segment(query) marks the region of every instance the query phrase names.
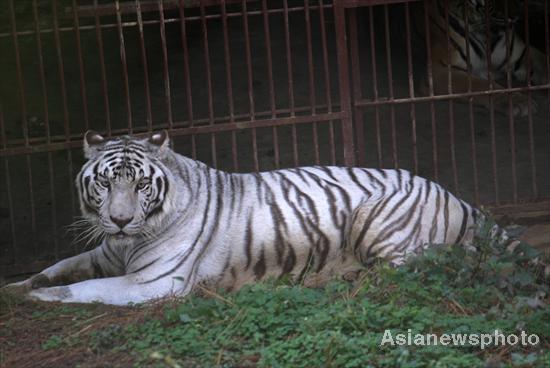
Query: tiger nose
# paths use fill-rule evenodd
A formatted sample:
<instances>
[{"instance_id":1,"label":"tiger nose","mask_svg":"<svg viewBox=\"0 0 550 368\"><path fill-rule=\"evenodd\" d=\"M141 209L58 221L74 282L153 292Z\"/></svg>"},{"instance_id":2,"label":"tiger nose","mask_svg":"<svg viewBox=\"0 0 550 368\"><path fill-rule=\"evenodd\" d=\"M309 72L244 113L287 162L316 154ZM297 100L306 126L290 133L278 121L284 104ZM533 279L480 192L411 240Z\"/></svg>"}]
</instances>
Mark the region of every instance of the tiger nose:
<instances>
[{"instance_id":1,"label":"tiger nose","mask_svg":"<svg viewBox=\"0 0 550 368\"><path fill-rule=\"evenodd\" d=\"M129 223L133 220L133 217L129 218L119 218L111 216L110 217L111 221L117 225L121 230Z\"/></svg>"}]
</instances>

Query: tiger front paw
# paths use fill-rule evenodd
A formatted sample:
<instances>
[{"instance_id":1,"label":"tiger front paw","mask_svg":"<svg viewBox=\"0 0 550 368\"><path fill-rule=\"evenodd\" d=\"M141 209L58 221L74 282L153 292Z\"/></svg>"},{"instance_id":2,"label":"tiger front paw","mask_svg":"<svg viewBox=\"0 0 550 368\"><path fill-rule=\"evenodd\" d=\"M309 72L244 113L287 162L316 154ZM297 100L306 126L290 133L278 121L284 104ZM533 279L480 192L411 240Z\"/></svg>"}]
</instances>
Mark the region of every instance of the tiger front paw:
<instances>
[{"instance_id":1,"label":"tiger front paw","mask_svg":"<svg viewBox=\"0 0 550 368\"><path fill-rule=\"evenodd\" d=\"M529 99L528 95L519 92L515 92L508 95L509 94L504 94L499 96L495 99L496 105L497 110L503 113L508 114L509 110L509 95L511 100L512 110L512 115L515 117L525 117L529 115L529 109L532 115L537 114L538 106L536 102L533 98Z\"/></svg>"},{"instance_id":2,"label":"tiger front paw","mask_svg":"<svg viewBox=\"0 0 550 368\"><path fill-rule=\"evenodd\" d=\"M51 287L41 288L33 290L26 294L26 299L34 301L54 301L65 302L72 297L71 289L67 286L57 286L55 287Z\"/></svg>"}]
</instances>

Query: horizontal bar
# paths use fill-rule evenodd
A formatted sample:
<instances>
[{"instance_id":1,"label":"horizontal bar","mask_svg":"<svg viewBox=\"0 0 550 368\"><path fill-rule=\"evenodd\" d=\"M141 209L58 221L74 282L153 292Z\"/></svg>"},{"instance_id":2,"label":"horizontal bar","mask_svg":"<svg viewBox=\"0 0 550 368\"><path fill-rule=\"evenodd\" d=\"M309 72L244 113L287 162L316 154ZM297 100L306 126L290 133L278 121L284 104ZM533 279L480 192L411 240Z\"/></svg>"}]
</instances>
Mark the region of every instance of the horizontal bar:
<instances>
[{"instance_id":1,"label":"horizontal bar","mask_svg":"<svg viewBox=\"0 0 550 368\"><path fill-rule=\"evenodd\" d=\"M526 201L518 203L513 203L497 205L490 205L484 206L489 210L491 214L496 216L508 214L543 213L550 214L550 199L542 200L537 200L532 202Z\"/></svg>"},{"instance_id":2,"label":"horizontal bar","mask_svg":"<svg viewBox=\"0 0 550 368\"><path fill-rule=\"evenodd\" d=\"M343 6L346 8L352 8L368 6L383 5L402 3L407 3L420 1L422 0L343 0Z\"/></svg>"},{"instance_id":3,"label":"horizontal bar","mask_svg":"<svg viewBox=\"0 0 550 368\"><path fill-rule=\"evenodd\" d=\"M347 114L347 112L336 112L316 115L309 115L270 119L217 124L204 126L183 127L174 129L170 131L170 136L180 136L222 132L246 129L278 126L308 123L317 123L343 119ZM8 148L0 150L0 157L4 157L27 154L57 151L73 148L77 148L82 146L82 135L73 135L70 141L46 144ZM136 130L134 135L138 137L145 136L149 134L145 129ZM112 133L127 133L126 129L121 130L113 130ZM174 122L174 126L183 125L183 122ZM157 128L165 128L169 125L166 123L161 126L157 126ZM136 132L141 131L141 133Z\"/></svg>"},{"instance_id":4,"label":"horizontal bar","mask_svg":"<svg viewBox=\"0 0 550 368\"><path fill-rule=\"evenodd\" d=\"M98 16L115 15L117 11L115 4L101 4L97 6L91 5L78 6L76 10L79 17L93 17L97 14ZM159 12L159 1L141 1L140 3L141 13L150 12ZM120 14L137 13L136 1L119 3ZM164 10L177 9L179 8L179 0L165 0L161 2ZM201 1L199 0L188 0L182 2L184 8L199 8ZM203 6L210 6L219 5L220 1L218 0L202 0ZM65 7L65 14L73 14L73 7ZM242 0L226 0L226 4L237 3L242 3ZM258 0L246 0L249 2Z\"/></svg>"},{"instance_id":5,"label":"horizontal bar","mask_svg":"<svg viewBox=\"0 0 550 368\"><path fill-rule=\"evenodd\" d=\"M226 13L228 18L239 18L245 16L256 16L263 15L261 10L253 11L239 12L230 12ZM27 31L17 31L16 36L36 36L36 30L29 30ZM129 22L128 21L120 23L123 28L130 27L135 27L139 26L138 20ZM96 24L92 25L85 25L79 26L78 30L83 31L87 31L89 30L96 31ZM98 28L105 29L110 29L118 27L116 23L107 23L105 24L100 24ZM159 25L161 20L144 20L140 23L144 25ZM69 27L60 27L58 32L75 32L75 26ZM303 12L305 7L301 6L302 7L289 7L287 12ZM182 20L179 18L166 18L164 21L165 24L172 23L178 23ZM205 19L222 19L222 14L211 14L205 16ZM267 14L276 14L283 13L283 9L268 9ZM186 17L184 21L200 21L202 16L194 16L192 17ZM40 29L40 34L46 34L55 32L53 28ZM0 33L0 38L12 37L13 36L11 32ZM321 7L331 9L332 8L332 4L325 4ZM318 10L321 6L310 6L310 10Z\"/></svg>"},{"instance_id":6,"label":"horizontal bar","mask_svg":"<svg viewBox=\"0 0 550 368\"><path fill-rule=\"evenodd\" d=\"M546 90L550 90L550 84L544 84L544 85L517 87L505 89L497 89L482 91L459 93L445 94L429 96L424 96L405 98L390 99L390 98L374 100L368 99L363 99L355 101L354 106L357 107L367 107L385 105L404 104L448 100L470 97L493 95L520 92Z\"/></svg>"}]
</instances>

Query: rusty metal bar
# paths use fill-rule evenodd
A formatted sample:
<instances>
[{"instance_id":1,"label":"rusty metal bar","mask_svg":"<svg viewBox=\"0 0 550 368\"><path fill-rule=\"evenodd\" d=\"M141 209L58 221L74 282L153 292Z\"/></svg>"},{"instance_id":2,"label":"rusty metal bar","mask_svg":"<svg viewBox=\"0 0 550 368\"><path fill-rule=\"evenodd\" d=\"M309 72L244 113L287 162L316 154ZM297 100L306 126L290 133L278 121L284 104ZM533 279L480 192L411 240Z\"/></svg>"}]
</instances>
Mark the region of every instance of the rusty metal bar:
<instances>
[{"instance_id":1,"label":"rusty metal bar","mask_svg":"<svg viewBox=\"0 0 550 368\"><path fill-rule=\"evenodd\" d=\"M139 35L141 56L144 73L145 102L147 118L147 126L150 131L152 131L152 127L153 121L152 114L151 99L149 78L147 57L145 45L143 23L140 0L136 0L136 13L138 24L138 29Z\"/></svg>"},{"instance_id":2,"label":"rusty metal bar","mask_svg":"<svg viewBox=\"0 0 550 368\"><path fill-rule=\"evenodd\" d=\"M470 139L472 147L472 164L474 188L474 204L479 206L479 189L478 174L477 157L476 142L475 125L473 103L472 97L468 101L469 120L470 130ZM466 53L468 88L468 92L472 92L472 80L471 76L472 72L470 48L470 41L469 12L469 7L464 7L465 31Z\"/></svg>"},{"instance_id":3,"label":"rusty metal bar","mask_svg":"<svg viewBox=\"0 0 550 368\"><path fill-rule=\"evenodd\" d=\"M94 24L96 32L96 37L98 45L101 76L102 93L103 97L103 102L105 113L107 136L111 137L111 128L110 107L108 93L108 88L106 74L105 59L104 54L102 34L101 27L98 14L96 12L94 20ZM94 0L94 6L97 10L97 0Z\"/></svg>"},{"instance_id":4,"label":"rusty metal bar","mask_svg":"<svg viewBox=\"0 0 550 368\"><path fill-rule=\"evenodd\" d=\"M215 133L242 129L266 127L273 127L318 122L327 122L331 123L332 120L340 120L344 116L344 112L333 112L331 113L319 114L315 116L307 116L309 115L291 117L279 118L271 120L261 120L214 124L214 125L193 126L178 128L174 128L170 134L174 136ZM48 144L7 148L0 150L0 157L5 157L25 154L29 153L50 152L74 148L82 147L82 135L75 135L74 140ZM136 129L134 134L138 136L146 136L147 129ZM122 134L126 132L125 128L112 131L115 134Z\"/></svg>"},{"instance_id":5,"label":"rusty metal bar","mask_svg":"<svg viewBox=\"0 0 550 368\"><path fill-rule=\"evenodd\" d=\"M392 60L391 53L391 46L389 24L388 6L384 4L384 29L386 49L386 59L388 78L388 84L389 100L394 100L393 79ZM395 109L393 105L394 104L390 104L390 121L391 127L392 149L392 155L394 168L396 169L399 167L397 147L397 139L395 119Z\"/></svg>"},{"instance_id":6,"label":"rusty metal bar","mask_svg":"<svg viewBox=\"0 0 550 368\"><path fill-rule=\"evenodd\" d=\"M207 86L208 100L208 114L210 126L214 124L214 118L213 95L212 82L210 60L210 54L208 42L208 34L206 17L204 4L202 2L200 5L201 25L203 45L204 56L206 75ZM217 168L216 138L216 136L214 132L210 135L211 139L211 147L212 163L214 168Z\"/></svg>"},{"instance_id":7,"label":"rusty metal bar","mask_svg":"<svg viewBox=\"0 0 550 368\"><path fill-rule=\"evenodd\" d=\"M55 260L59 260L59 243L57 233L57 227L56 200L54 178L54 173L53 169L52 156L51 152L48 152L47 157L48 155L48 162L49 184L50 188L51 208L50 214L52 221L52 233L54 241L54 254Z\"/></svg>"},{"instance_id":8,"label":"rusty metal bar","mask_svg":"<svg viewBox=\"0 0 550 368\"><path fill-rule=\"evenodd\" d=\"M528 118L529 140L529 144L531 163L531 173L532 191L535 198L538 198L538 192L536 176L536 159L534 143L534 131L532 115L532 95L530 90L527 91L528 101ZM524 5L525 23L525 41L527 45L526 55L527 63L527 86L531 87L531 54L530 50L528 18L529 19L528 1L525 1ZM548 12L545 15L545 23L548 17ZM548 36L545 40L548 46ZM513 162L514 166L515 162Z\"/></svg>"},{"instance_id":9,"label":"rusty metal bar","mask_svg":"<svg viewBox=\"0 0 550 368\"><path fill-rule=\"evenodd\" d=\"M493 183L495 195L495 201L498 205L500 203L499 194L499 187L497 163L496 148L496 135L494 103L492 95L489 95L489 110L490 116L491 138L492 163L493 179ZM485 48L486 55L491 55L490 48L491 33L490 24L490 18L489 7L485 7L485 29L486 33ZM489 90L494 90L494 84L492 72L491 58L487 57L487 70L489 86Z\"/></svg>"},{"instance_id":10,"label":"rusty metal bar","mask_svg":"<svg viewBox=\"0 0 550 368\"><path fill-rule=\"evenodd\" d=\"M548 82L550 79L550 25L549 27L550 19L550 10L548 4L548 0L544 0L544 15L545 13L544 20L545 47L546 65L546 81ZM550 110L550 88L548 91L548 107ZM536 192L536 181L535 183L534 192Z\"/></svg>"},{"instance_id":11,"label":"rusty metal bar","mask_svg":"<svg viewBox=\"0 0 550 368\"><path fill-rule=\"evenodd\" d=\"M375 5L385 5L403 3L407 3L411 2L418 1L420 0L343 0L343 6L346 8L352 8L368 6L371 7Z\"/></svg>"},{"instance_id":12,"label":"rusty metal bar","mask_svg":"<svg viewBox=\"0 0 550 368\"><path fill-rule=\"evenodd\" d=\"M377 69L376 56L376 48L375 43L376 41L374 33L374 22L373 9L371 6L369 9L369 24L370 46L371 57L372 73L373 83L372 81L373 95L375 101L379 100L378 87ZM378 167L383 167L382 154L381 128L380 123L380 113L378 105L374 106L375 114L375 129L377 145L378 163ZM363 99L357 98L354 103L356 107L360 107L359 102Z\"/></svg>"},{"instance_id":13,"label":"rusty metal bar","mask_svg":"<svg viewBox=\"0 0 550 368\"><path fill-rule=\"evenodd\" d=\"M407 60L408 76L409 97L415 97L414 85L414 81L412 60L411 39L410 14L409 4L408 1L405 5L405 17L406 39ZM414 173L417 174L418 172L418 163L417 140L416 113L416 108L414 102L410 106L410 114L412 133L413 163Z\"/></svg>"},{"instance_id":14,"label":"rusty metal bar","mask_svg":"<svg viewBox=\"0 0 550 368\"><path fill-rule=\"evenodd\" d=\"M353 99L355 127L357 164L360 166L364 166L366 157L364 139L365 141L364 131L363 110L355 105L355 101L362 99L361 80L361 74L359 52L357 26L357 18L356 9L353 8L348 11L349 15L350 54L351 68L352 77Z\"/></svg>"},{"instance_id":15,"label":"rusty metal bar","mask_svg":"<svg viewBox=\"0 0 550 368\"><path fill-rule=\"evenodd\" d=\"M453 188L455 193L459 194L458 179L456 160L455 148L454 129L454 111L453 100L448 100L449 124L449 136L450 144L449 144L451 159L451 163L453 182ZM449 1L447 0L445 2L445 28L447 48L447 59L451 61L451 43L449 25ZM448 94L453 94L452 83L451 64L450 61L447 65L448 89Z\"/></svg>"},{"instance_id":16,"label":"rusty metal bar","mask_svg":"<svg viewBox=\"0 0 550 368\"><path fill-rule=\"evenodd\" d=\"M36 36L37 55L39 70L41 87L45 129L46 131L46 142L48 145L51 141L49 121L48 100L47 94L45 73L41 38L38 17L37 5L37 1L33 0L32 6L33 8L33 19L35 28Z\"/></svg>"},{"instance_id":17,"label":"rusty metal bar","mask_svg":"<svg viewBox=\"0 0 550 368\"><path fill-rule=\"evenodd\" d=\"M158 0L158 8L160 20L160 30L162 50L163 62L163 77L164 81L165 101L165 107L167 111L168 121L168 126L170 130L172 128L173 120L172 112L171 95L170 81L168 61L168 55L166 43L166 35L164 13L163 4L163 0Z\"/></svg>"},{"instance_id":18,"label":"rusty metal bar","mask_svg":"<svg viewBox=\"0 0 550 368\"><path fill-rule=\"evenodd\" d=\"M60 37L58 30L57 4L57 0L52 0L53 25L54 29L54 37L57 60L58 71L60 82L63 110L64 129L66 140L69 140L70 134L69 114L68 107L66 86L64 66L63 57L61 46L61 42Z\"/></svg>"},{"instance_id":19,"label":"rusty metal bar","mask_svg":"<svg viewBox=\"0 0 550 368\"><path fill-rule=\"evenodd\" d=\"M14 259L17 259L16 253L18 248L17 244L17 240L15 227L14 210L11 183L11 179L9 165L9 159L5 156L4 160L5 178L6 188L8 199L8 207L10 219L10 227L12 242L12 250ZM4 119L3 110L3 106L0 102L0 135L2 142L3 148L5 148L6 142L5 126Z\"/></svg>"},{"instance_id":20,"label":"rusty metal bar","mask_svg":"<svg viewBox=\"0 0 550 368\"><path fill-rule=\"evenodd\" d=\"M337 53L340 101L340 108L344 116L341 120L342 136L343 142L344 164L347 166L355 166L355 151L354 146L351 107L350 88L348 64L348 59L347 36L345 9L341 0L335 0L334 5L334 11Z\"/></svg>"},{"instance_id":21,"label":"rusty metal bar","mask_svg":"<svg viewBox=\"0 0 550 368\"><path fill-rule=\"evenodd\" d=\"M85 128L87 131L89 128L89 121L88 102L86 88L86 82L84 72L84 64L82 51L79 20L76 12L73 12L73 18L76 42L79 70L80 84L81 97L82 101L83 113ZM73 9L76 9L76 0L72 0Z\"/></svg>"},{"instance_id":22,"label":"rusty metal bar","mask_svg":"<svg viewBox=\"0 0 550 368\"><path fill-rule=\"evenodd\" d=\"M9 0L9 6L11 29L11 33L14 46L15 57L16 65L16 70L19 94L19 97L21 105L21 110L22 132L26 147L29 145L28 129L26 101L25 94L23 78L23 74L21 64L21 58L17 33L15 13L14 9L13 0Z\"/></svg>"},{"instance_id":23,"label":"rusty metal bar","mask_svg":"<svg viewBox=\"0 0 550 368\"><path fill-rule=\"evenodd\" d=\"M189 122L191 126L194 124L193 119L193 105L192 92L190 78L189 55L188 45L187 40L186 19L184 11L184 0L180 0L179 4L180 28L181 35L182 41L182 45L184 60L184 74L188 117Z\"/></svg>"},{"instance_id":24,"label":"rusty metal bar","mask_svg":"<svg viewBox=\"0 0 550 368\"><path fill-rule=\"evenodd\" d=\"M117 10L116 16L117 22L117 28L119 39L120 54L123 76L124 91L126 99L127 123L128 132L132 134L133 128L132 117L131 100L130 95L128 73L126 55L125 45L125 41L123 32L121 16L119 9L119 2L120 1L116 0L115 3Z\"/></svg>"},{"instance_id":25,"label":"rusty metal bar","mask_svg":"<svg viewBox=\"0 0 550 368\"><path fill-rule=\"evenodd\" d=\"M126 21L121 23L122 28L133 27L138 27L137 21ZM99 27L103 29L114 29L118 27L117 23L110 23L108 24L103 24ZM206 20L220 19L222 14L209 14L205 16ZM232 12L227 14L227 18L233 18L242 17L242 12ZM297 12L302 12L304 8L302 7L288 7L288 13ZM164 22L165 24L176 23L180 23L180 18L167 18ZM158 20L144 20L143 25L157 25L161 22ZM33 35L34 31L27 31L19 31L15 34L18 36ZM74 27L60 27L58 32L74 32ZM80 27L80 31L89 30L95 30L95 25L86 25ZM283 9L268 9L268 14L274 14L283 13ZM257 10L255 11L249 11L247 15L252 16L262 15L262 10ZM193 16L187 17L187 21L201 21L201 16ZM0 38L10 37L13 35L9 32L0 33ZM48 29L44 29L40 32L45 33L53 33L54 29L50 28ZM332 4L327 4L322 6L329 9L332 8ZM319 9L315 6L311 6L310 9ZM179 0L184 2L186 0Z\"/></svg>"},{"instance_id":26,"label":"rusty metal bar","mask_svg":"<svg viewBox=\"0 0 550 368\"><path fill-rule=\"evenodd\" d=\"M289 106L291 117L295 115L294 84L293 76L292 59L290 35L289 17L288 8L288 0L283 0L283 9L284 29L285 49L286 53L287 69L288 94L289 102ZM299 166L298 152L297 139L296 127L291 125L291 134L294 166Z\"/></svg>"},{"instance_id":27,"label":"rusty metal bar","mask_svg":"<svg viewBox=\"0 0 550 368\"><path fill-rule=\"evenodd\" d=\"M154 0L150 1L141 1L141 12L159 12L158 1L163 1L165 10L169 10L178 8L179 4L178 0ZM94 16L94 7L85 5L76 7L73 3L73 7L65 7L65 13L76 12L81 17L89 17ZM187 8L198 8L202 2L202 6L211 6L219 4L220 0L197 0L189 1L185 0L182 5ZM123 2L119 5L121 14L129 14L138 12L137 5L131 2ZM115 15L117 11L116 7L111 4L102 4L98 9L99 15L104 16ZM225 0L226 3L238 3L242 0ZM247 0L250 1L258 1L256 0Z\"/></svg>"},{"instance_id":28,"label":"rusty metal bar","mask_svg":"<svg viewBox=\"0 0 550 368\"><path fill-rule=\"evenodd\" d=\"M427 78L429 94L428 98L426 99L430 104L430 114L432 133L432 152L433 174L434 179L437 181L439 176L438 165L437 133L437 125L435 117L434 89L433 80L433 70L431 48L431 37L429 13L429 5L428 0L423 1L425 33L426 37L427 73Z\"/></svg>"}]
</instances>

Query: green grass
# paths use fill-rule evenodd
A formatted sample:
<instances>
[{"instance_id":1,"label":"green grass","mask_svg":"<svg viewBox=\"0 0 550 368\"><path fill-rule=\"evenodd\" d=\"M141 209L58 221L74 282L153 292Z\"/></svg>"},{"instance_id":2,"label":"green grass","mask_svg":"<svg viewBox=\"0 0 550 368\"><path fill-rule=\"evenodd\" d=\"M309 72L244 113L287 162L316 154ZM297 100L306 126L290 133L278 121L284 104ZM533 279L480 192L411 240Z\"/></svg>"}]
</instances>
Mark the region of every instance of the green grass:
<instances>
[{"instance_id":1,"label":"green grass","mask_svg":"<svg viewBox=\"0 0 550 368\"><path fill-rule=\"evenodd\" d=\"M528 248L519 249L524 254L506 254L492 241L478 240L482 252L469 252L460 247L436 247L398 269L378 264L354 284L336 281L321 289L310 289L287 283L268 282L249 286L236 293L228 294L222 293L210 298L191 296L180 302L165 306L162 314L137 325L122 326L112 325L94 333L91 339L92 348L99 353L111 350L127 352L135 356L139 365L155 365L161 367L193 366L334 367L398 366L409 367L463 367L482 366L491 361L516 366L550 367L550 309L543 305L548 286L536 267L527 265L525 261L537 254ZM398 333L448 333L491 333L497 329L505 334L520 334L520 330L539 335L541 342L537 347L493 347L482 350L477 346L380 346L385 329Z\"/></svg>"}]
</instances>

